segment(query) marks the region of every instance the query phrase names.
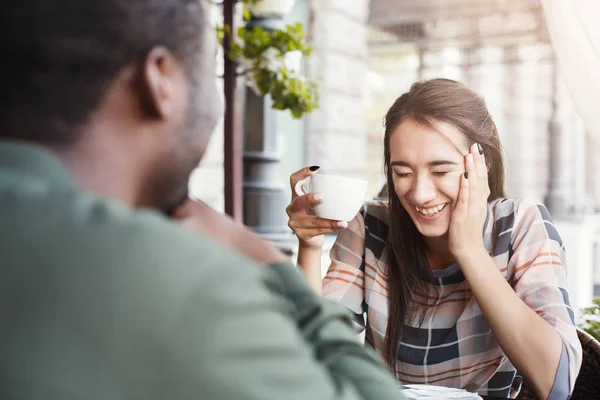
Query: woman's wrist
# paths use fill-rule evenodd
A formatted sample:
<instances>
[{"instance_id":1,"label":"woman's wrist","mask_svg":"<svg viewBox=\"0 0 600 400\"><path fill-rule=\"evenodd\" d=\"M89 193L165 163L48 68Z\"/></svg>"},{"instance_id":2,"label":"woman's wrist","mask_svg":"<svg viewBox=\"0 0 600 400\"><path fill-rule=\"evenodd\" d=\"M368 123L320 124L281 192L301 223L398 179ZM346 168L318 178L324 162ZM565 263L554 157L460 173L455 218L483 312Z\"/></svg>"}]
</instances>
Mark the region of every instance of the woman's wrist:
<instances>
[{"instance_id":1,"label":"woman's wrist","mask_svg":"<svg viewBox=\"0 0 600 400\"><path fill-rule=\"evenodd\" d=\"M467 267L472 264L480 260L484 257L489 257L489 254L482 242L481 244L466 246L460 249L455 249L452 253L458 264L462 266Z\"/></svg>"},{"instance_id":2,"label":"woman's wrist","mask_svg":"<svg viewBox=\"0 0 600 400\"><path fill-rule=\"evenodd\" d=\"M304 273L309 284L318 295L322 295L322 273L321 266L322 246L311 245L304 243L300 243L297 261L298 266Z\"/></svg>"},{"instance_id":3,"label":"woman's wrist","mask_svg":"<svg viewBox=\"0 0 600 400\"><path fill-rule=\"evenodd\" d=\"M299 250L302 251L314 253L323 251L324 244L322 243L315 243L317 244L307 242L300 240L299 241Z\"/></svg>"}]
</instances>

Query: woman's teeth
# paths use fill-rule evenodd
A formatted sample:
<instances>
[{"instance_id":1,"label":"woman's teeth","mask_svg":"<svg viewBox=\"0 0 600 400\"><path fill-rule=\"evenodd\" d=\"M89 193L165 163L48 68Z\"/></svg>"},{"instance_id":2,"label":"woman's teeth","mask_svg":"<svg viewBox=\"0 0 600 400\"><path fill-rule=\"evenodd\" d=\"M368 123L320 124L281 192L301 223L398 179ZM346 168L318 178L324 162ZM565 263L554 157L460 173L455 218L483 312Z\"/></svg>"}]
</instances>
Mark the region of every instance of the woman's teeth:
<instances>
[{"instance_id":1,"label":"woman's teeth","mask_svg":"<svg viewBox=\"0 0 600 400\"><path fill-rule=\"evenodd\" d=\"M446 204L442 204L432 208L427 208L427 209L415 207L417 211L418 212L424 215L428 216L432 216L437 214L442 211Z\"/></svg>"}]
</instances>

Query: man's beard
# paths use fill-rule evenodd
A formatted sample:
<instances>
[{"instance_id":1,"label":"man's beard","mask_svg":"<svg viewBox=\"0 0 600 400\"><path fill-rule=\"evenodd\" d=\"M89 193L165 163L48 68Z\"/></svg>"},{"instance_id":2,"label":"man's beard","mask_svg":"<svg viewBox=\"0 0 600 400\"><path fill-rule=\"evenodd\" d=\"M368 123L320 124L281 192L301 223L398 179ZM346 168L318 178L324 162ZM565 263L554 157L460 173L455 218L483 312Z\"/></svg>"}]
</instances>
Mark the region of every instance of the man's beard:
<instances>
[{"instance_id":1,"label":"man's beard","mask_svg":"<svg viewBox=\"0 0 600 400\"><path fill-rule=\"evenodd\" d=\"M165 210L161 210L165 215L171 217L177 209L189 200L189 190L186 189L184 194L182 195L178 201L174 202L174 204L166 209Z\"/></svg>"},{"instance_id":2,"label":"man's beard","mask_svg":"<svg viewBox=\"0 0 600 400\"><path fill-rule=\"evenodd\" d=\"M181 155L176 152L170 152L161 156L149 171L150 176L146 180L142 193L138 202L138 208L152 209L164 214L169 215L188 198L188 181L193 167L190 167L190 161L181 159Z\"/></svg>"},{"instance_id":3,"label":"man's beard","mask_svg":"<svg viewBox=\"0 0 600 400\"><path fill-rule=\"evenodd\" d=\"M152 206L165 215L170 215L189 198L189 182L191 175L195 168L199 165L201 157L201 151L198 147L197 141L192 135L194 131L187 126L183 126L179 128L180 142L178 143L177 148L170 152L162 155L161 159L154 169L156 178L152 187L148 188L149 199L154 199ZM198 149L197 153L194 149Z\"/></svg>"},{"instance_id":4,"label":"man's beard","mask_svg":"<svg viewBox=\"0 0 600 400\"><path fill-rule=\"evenodd\" d=\"M163 154L154 169L154 185L149 186L148 194L153 194L150 198L154 200L153 206L166 215L172 215L174 211L189 199L189 182L191 174L198 166L203 157L210 138L218 120L219 113L215 108L215 96L211 96L209 91L204 93L200 91L201 86L194 76L190 73L189 78L188 110L185 119L177 129L178 142L169 154ZM205 83L206 90L211 90L210 85Z\"/></svg>"},{"instance_id":5,"label":"man's beard","mask_svg":"<svg viewBox=\"0 0 600 400\"><path fill-rule=\"evenodd\" d=\"M146 183L143 199L147 207L153 208L166 215L170 215L189 198L189 180L192 173L199 164L203 150L203 145L197 135L199 129L196 103L190 103L189 114L184 122L176 129L177 138L173 148L160 155L151 170L151 175Z\"/></svg>"}]
</instances>

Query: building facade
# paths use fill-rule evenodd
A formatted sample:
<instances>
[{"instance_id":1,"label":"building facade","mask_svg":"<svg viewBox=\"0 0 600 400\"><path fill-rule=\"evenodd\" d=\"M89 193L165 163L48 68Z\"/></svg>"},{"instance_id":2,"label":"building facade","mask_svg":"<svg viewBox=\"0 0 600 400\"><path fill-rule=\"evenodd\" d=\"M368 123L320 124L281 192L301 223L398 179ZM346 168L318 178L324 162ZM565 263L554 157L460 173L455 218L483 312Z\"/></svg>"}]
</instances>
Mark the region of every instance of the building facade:
<instances>
[{"instance_id":1,"label":"building facade","mask_svg":"<svg viewBox=\"0 0 600 400\"><path fill-rule=\"evenodd\" d=\"M277 184L289 194L288 176L306 165L320 165L323 172L369 179L369 195L376 196L383 183L383 117L394 100L416 80L438 77L445 77L462 81L484 96L498 128L504 148L507 194L512 197L533 196L547 203L567 243L573 291L576 291L575 307L583 306L591 296L592 273L596 264L596 280L600 283L600 246L596 246L598 226L595 215L600 201L600 164L600 145L587 135L556 65L546 30L540 0L423 0L419 1L373 0L340 0L297 0L293 10L286 18L288 22L302 22L315 51L304 67L312 77L320 79L320 108L302 120L294 120L285 112L278 113L276 133L279 158ZM223 210L223 127L219 124L203 163L193 174L190 185L192 195L201 198L219 210ZM218 6L213 6L213 21L220 19Z\"/></svg>"}]
</instances>

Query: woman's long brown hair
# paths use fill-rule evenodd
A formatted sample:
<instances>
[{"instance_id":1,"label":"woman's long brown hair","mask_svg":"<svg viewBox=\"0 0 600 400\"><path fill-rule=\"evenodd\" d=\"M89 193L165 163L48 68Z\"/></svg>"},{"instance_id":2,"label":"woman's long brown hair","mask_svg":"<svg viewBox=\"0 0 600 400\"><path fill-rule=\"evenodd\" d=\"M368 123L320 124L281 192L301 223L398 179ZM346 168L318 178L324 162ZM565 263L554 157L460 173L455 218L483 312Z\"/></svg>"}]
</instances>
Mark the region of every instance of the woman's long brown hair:
<instances>
[{"instance_id":1,"label":"woman's long brown hair","mask_svg":"<svg viewBox=\"0 0 600 400\"><path fill-rule=\"evenodd\" d=\"M446 122L460 130L468 140L468 144L479 143L483 148L489 172L490 195L487 202L504 197L504 170L502 158L502 150L497 129L482 97L461 83L446 79L435 79L414 83L409 91L398 98L386 114L385 120L384 155L389 201L390 226L387 240L388 260L388 272L389 316L383 352L384 358L395 374L398 350L404 325L419 313L425 310L412 307L414 292L425 293L432 274L428 264L425 244L423 238L397 196L394 189L393 174L390 164L391 160L390 139L394 131L404 120L409 119L425 126L434 128L434 122Z\"/></svg>"}]
</instances>

